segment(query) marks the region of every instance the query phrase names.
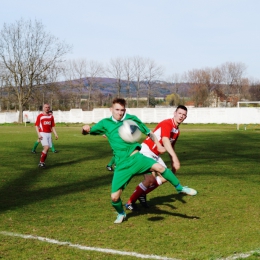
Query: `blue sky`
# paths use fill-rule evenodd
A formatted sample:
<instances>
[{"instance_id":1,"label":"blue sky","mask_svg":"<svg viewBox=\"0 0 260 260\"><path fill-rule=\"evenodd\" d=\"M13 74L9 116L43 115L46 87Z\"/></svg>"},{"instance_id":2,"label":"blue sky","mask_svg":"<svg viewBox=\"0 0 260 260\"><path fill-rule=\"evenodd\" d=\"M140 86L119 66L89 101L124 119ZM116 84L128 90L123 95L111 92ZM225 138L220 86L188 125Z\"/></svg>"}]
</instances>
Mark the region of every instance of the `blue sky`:
<instances>
[{"instance_id":1,"label":"blue sky","mask_svg":"<svg viewBox=\"0 0 260 260\"><path fill-rule=\"evenodd\" d=\"M255 80L260 80L260 0L254 0L127 0L21 0L0 0L0 29L4 23L10 24L21 18L41 21L49 32L69 44L73 45L73 52L66 57L70 59L83 59L99 61L104 64L108 63L111 58L138 56L155 60L157 64L163 66L165 71L164 80L175 74L183 75L183 73L193 69L213 68L227 62L240 62L245 64L247 68L245 76Z\"/></svg>"}]
</instances>

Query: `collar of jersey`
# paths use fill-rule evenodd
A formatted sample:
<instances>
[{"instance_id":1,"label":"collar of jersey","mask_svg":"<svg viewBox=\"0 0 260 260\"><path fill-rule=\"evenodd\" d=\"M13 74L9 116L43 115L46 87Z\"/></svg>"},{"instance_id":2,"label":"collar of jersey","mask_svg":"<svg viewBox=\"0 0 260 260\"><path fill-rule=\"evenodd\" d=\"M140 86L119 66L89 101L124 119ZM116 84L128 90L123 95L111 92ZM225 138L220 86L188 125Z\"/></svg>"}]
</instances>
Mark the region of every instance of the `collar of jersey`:
<instances>
[{"instance_id":1,"label":"collar of jersey","mask_svg":"<svg viewBox=\"0 0 260 260\"><path fill-rule=\"evenodd\" d=\"M111 117L114 122L116 122L123 121L126 115L126 112L121 120L116 120L112 115Z\"/></svg>"}]
</instances>

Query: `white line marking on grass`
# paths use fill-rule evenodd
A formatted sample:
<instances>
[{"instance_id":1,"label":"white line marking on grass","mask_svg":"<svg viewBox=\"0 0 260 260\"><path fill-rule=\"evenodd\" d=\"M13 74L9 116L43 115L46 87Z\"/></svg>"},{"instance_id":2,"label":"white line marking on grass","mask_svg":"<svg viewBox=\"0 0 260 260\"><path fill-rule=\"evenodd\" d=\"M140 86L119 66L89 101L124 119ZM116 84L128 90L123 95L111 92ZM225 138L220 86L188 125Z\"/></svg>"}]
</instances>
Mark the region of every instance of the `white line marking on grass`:
<instances>
[{"instance_id":1,"label":"white line marking on grass","mask_svg":"<svg viewBox=\"0 0 260 260\"><path fill-rule=\"evenodd\" d=\"M260 250L254 250L256 251L251 251L246 253L236 254L230 256L226 258L219 258L216 260L234 260L236 259L247 258L252 255L256 253L256 254L260 254Z\"/></svg>"},{"instance_id":2,"label":"white line marking on grass","mask_svg":"<svg viewBox=\"0 0 260 260\"><path fill-rule=\"evenodd\" d=\"M121 255L126 255L135 257L139 258L148 259L169 260L180 260L175 258L170 258L154 255L145 255L134 252L128 252L115 250L111 249L107 249L92 247L83 246L78 244L73 244L69 242L63 242L56 240L43 237L36 236L30 235L25 235L11 232L1 231L0 230L0 234L7 236L18 237L24 238L27 239L33 239L42 241L54 244L67 246L72 247L83 250L94 251L106 253Z\"/></svg>"},{"instance_id":3,"label":"white line marking on grass","mask_svg":"<svg viewBox=\"0 0 260 260\"><path fill-rule=\"evenodd\" d=\"M235 254L226 258L219 258L215 260L234 260L236 259L247 258L252 255L256 253L259 254L260 254L260 250L254 250L256 251L252 251L245 253Z\"/></svg>"}]
</instances>

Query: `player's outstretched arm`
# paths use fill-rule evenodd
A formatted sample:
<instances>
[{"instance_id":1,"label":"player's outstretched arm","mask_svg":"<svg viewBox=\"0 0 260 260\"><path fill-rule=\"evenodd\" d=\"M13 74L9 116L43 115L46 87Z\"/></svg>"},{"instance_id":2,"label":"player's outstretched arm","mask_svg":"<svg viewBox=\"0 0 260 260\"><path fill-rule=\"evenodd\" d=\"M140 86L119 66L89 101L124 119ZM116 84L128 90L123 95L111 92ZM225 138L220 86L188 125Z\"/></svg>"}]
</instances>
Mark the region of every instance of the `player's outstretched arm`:
<instances>
[{"instance_id":1,"label":"player's outstretched arm","mask_svg":"<svg viewBox=\"0 0 260 260\"><path fill-rule=\"evenodd\" d=\"M170 141L168 137L162 137L162 140L163 144L167 151L171 159L172 164L172 168L174 172L175 172L180 169L180 162L175 151L174 150Z\"/></svg>"},{"instance_id":2,"label":"player's outstretched arm","mask_svg":"<svg viewBox=\"0 0 260 260\"><path fill-rule=\"evenodd\" d=\"M162 154L162 153L166 152L166 150L160 143L157 138L155 134L151 131L149 134L149 136L156 145L157 147L158 152Z\"/></svg>"}]
</instances>

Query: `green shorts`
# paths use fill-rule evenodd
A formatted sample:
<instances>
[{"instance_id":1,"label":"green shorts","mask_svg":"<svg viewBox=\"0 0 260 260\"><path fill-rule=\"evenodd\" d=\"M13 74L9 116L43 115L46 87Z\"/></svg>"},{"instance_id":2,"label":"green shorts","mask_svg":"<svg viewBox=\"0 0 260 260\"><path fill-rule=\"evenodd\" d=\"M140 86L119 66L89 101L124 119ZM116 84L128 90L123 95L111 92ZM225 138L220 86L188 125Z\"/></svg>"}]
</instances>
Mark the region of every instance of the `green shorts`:
<instances>
[{"instance_id":1,"label":"green shorts","mask_svg":"<svg viewBox=\"0 0 260 260\"><path fill-rule=\"evenodd\" d=\"M154 159L150 158L149 158L145 156L139 152L138 152L127 158L126 159L121 161L116 164L116 168L115 168L113 177L112 182L111 192L113 193L119 190L120 189L124 189L130 181L134 175L140 175L146 173L151 173L150 170L153 165L157 163Z\"/></svg>"}]
</instances>

